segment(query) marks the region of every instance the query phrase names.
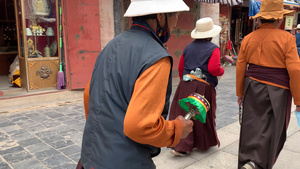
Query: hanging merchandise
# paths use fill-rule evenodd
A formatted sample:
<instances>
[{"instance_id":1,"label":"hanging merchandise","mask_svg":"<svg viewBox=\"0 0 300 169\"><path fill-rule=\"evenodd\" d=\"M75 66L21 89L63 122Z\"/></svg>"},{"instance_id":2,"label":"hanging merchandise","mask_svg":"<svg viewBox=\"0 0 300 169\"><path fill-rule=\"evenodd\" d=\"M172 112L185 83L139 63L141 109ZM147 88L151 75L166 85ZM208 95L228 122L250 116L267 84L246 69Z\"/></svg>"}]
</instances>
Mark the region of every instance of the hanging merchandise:
<instances>
[{"instance_id":1,"label":"hanging merchandise","mask_svg":"<svg viewBox=\"0 0 300 169\"><path fill-rule=\"evenodd\" d=\"M249 0L249 11L248 15L249 17L254 16L259 12L261 4L261 1L259 0Z\"/></svg>"},{"instance_id":2,"label":"hanging merchandise","mask_svg":"<svg viewBox=\"0 0 300 169\"><path fill-rule=\"evenodd\" d=\"M233 59L237 59L238 56L237 55L233 44L231 40L231 44L235 57L234 55Z\"/></svg>"}]
</instances>

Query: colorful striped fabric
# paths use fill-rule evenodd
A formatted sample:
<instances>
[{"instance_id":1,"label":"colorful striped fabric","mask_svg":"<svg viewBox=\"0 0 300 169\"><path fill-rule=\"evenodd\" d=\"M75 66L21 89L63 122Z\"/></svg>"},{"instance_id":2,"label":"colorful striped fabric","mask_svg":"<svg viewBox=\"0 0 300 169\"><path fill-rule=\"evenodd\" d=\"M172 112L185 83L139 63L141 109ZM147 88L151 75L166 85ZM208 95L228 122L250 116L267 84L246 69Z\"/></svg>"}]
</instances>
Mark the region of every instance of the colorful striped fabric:
<instances>
[{"instance_id":1,"label":"colorful striped fabric","mask_svg":"<svg viewBox=\"0 0 300 169\"><path fill-rule=\"evenodd\" d=\"M231 6L243 4L243 0L195 0L198 1L208 3L216 3L227 4Z\"/></svg>"}]
</instances>

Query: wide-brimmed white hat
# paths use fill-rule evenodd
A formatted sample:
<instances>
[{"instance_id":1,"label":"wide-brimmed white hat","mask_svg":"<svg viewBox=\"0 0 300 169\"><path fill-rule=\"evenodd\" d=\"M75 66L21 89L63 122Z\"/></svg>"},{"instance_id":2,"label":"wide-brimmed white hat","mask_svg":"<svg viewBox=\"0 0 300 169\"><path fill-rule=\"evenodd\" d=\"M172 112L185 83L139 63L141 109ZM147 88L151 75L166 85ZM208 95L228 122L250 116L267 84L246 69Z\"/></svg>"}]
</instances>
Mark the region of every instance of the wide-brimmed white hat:
<instances>
[{"instance_id":1,"label":"wide-brimmed white hat","mask_svg":"<svg viewBox=\"0 0 300 169\"><path fill-rule=\"evenodd\" d=\"M124 15L124 17L134 17L148 15L152 14L165 13L178 12L185 11L189 11L189 7L185 4L183 0L131 0L131 2L127 10Z\"/></svg>"},{"instance_id":2,"label":"wide-brimmed white hat","mask_svg":"<svg viewBox=\"0 0 300 169\"><path fill-rule=\"evenodd\" d=\"M207 18L202 18L197 21L195 29L191 32L191 37L194 39L198 39L209 38L217 36L220 32L221 31L221 27L213 24L213 20L209 17L205 17Z\"/></svg>"}]
</instances>

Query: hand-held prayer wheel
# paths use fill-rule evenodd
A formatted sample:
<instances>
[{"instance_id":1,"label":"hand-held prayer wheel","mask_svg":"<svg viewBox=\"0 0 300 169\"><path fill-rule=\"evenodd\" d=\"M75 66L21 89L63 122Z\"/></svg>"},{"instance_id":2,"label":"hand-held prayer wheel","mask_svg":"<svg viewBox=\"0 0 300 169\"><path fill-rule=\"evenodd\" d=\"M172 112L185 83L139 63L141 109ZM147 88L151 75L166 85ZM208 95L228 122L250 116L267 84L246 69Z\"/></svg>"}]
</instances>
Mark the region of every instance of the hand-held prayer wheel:
<instances>
[{"instance_id":1,"label":"hand-held prayer wheel","mask_svg":"<svg viewBox=\"0 0 300 169\"><path fill-rule=\"evenodd\" d=\"M187 97L183 99L179 100L179 104L183 110L187 112L185 119L188 119L186 120L193 118L200 121L200 122L205 123L206 121L206 114L209 109L210 109L210 105L208 101L207 101L205 97L197 93L192 93L194 94L191 94Z\"/></svg>"}]
</instances>

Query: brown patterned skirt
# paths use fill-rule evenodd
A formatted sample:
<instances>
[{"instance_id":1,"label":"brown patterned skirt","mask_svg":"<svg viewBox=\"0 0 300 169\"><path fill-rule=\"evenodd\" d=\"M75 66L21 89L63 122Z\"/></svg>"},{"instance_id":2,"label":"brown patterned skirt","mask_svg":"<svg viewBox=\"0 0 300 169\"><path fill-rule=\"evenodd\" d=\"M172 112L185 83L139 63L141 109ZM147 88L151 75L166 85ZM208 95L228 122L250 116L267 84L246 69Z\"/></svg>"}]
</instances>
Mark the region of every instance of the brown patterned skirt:
<instances>
[{"instance_id":1,"label":"brown patterned skirt","mask_svg":"<svg viewBox=\"0 0 300 169\"><path fill-rule=\"evenodd\" d=\"M193 133L192 131L185 139L181 139L179 144L173 148L177 151L192 152L194 148L196 148L202 151L206 150L212 146L220 145L215 127L216 126L215 122L216 114L216 91L214 87L208 84L196 80L192 81L183 81L181 80L178 86L172 102L169 117L170 120L176 119L175 118L180 115L185 116L186 112L179 106L179 100L185 98L193 93L197 93L203 95L207 99L211 106L209 111L207 112L206 123L202 123L194 119Z\"/></svg>"}]
</instances>

